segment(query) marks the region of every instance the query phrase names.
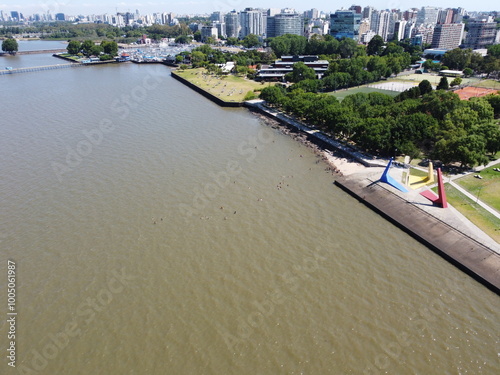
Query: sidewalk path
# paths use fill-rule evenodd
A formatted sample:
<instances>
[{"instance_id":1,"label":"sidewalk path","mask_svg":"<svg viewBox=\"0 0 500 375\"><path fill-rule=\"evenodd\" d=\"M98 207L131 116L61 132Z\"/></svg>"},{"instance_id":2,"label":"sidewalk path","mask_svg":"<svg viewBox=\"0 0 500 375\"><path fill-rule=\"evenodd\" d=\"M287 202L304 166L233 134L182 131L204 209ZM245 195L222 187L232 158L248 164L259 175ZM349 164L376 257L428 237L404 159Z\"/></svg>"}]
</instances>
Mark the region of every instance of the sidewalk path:
<instances>
[{"instance_id":1,"label":"sidewalk path","mask_svg":"<svg viewBox=\"0 0 500 375\"><path fill-rule=\"evenodd\" d=\"M483 208L492 214L499 219L500 219L500 213L483 202L473 195L471 194L467 191L454 182L450 180L448 183L455 188L472 200L478 204Z\"/></svg>"}]
</instances>

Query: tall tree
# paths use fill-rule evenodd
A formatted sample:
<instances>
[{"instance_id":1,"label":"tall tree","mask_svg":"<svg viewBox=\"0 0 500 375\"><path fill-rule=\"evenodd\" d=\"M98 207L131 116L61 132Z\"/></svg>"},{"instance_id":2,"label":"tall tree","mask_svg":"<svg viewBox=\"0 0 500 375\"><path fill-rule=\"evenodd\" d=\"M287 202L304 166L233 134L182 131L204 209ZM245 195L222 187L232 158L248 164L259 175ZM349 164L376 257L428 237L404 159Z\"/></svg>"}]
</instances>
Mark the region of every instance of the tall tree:
<instances>
[{"instance_id":1,"label":"tall tree","mask_svg":"<svg viewBox=\"0 0 500 375\"><path fill-rule=\"evenodd\" d=\"M246 36L245 37L242 41L242 45L248 48L256 47L261 45L261 44L257 35L253 34L250 34Z\"/></svg>"},{"instance_id":2,"label":"tall tree","mask_svg":"<svg viewBox=\"0 0 500 375\"><path fill-rule=\"evenodd\" d=\"M342 58L351 58L354 54L356 50L357 44L353 39L349 38L344 38L340 43L339 48L339 52Z\"/></svg>"},{"instance_id":3,"label":"tall tree","mask_svg":"<svg viewBox=\"0 0 500 375\"><path fill-rule=\"evenodd\" d=\"M67 46L67 50L69 54L75 55L79 53L81 49L81 44L79 41L73 40L69 42Z\"/></svg>"},{"instance_id":4,"label":"tall tree","mask_svg":"<svg viewBox=\"0 0 500 375\"><path fill-rule=\"evenodd\" d=\"M2 43L2 50L9 53L16 54L14 53L18 51L18 45L17 41L13 38L6 38Z\"/></svg>"},{"instance_id":5,"label":"tall tree","mask_svg":"<svg viewBox=\"0 0 500 375\"><path fill-rule=\"evenodd\" d=\"M293 65L293 71L287 74L286 74L285 78L289 81L294 82L299 82L303 80L310 79L315 79L316 75L315 71L311 68L307 66L302 62L298 62Z\"/></svg>"},{"instance_id":6,"label":"tall tree","mask_svg":"<svg viewBox=\"0 0 500 375\"><path fill-rule=\"evenodd\" d=\"M81 47L82 51L86 56L90 56L92 53L92 49L94 48L95 44L92 40L86 40L82 43Z\"/></svg>"},{"instance_id":7,"label":"tall tree","mask_svg":"<svg viewBox=\"0 0 500 375\"><path fill-rule=\"evenodd\" d=\"M433 89L431 83L427 80L423 80L419 83L418 87L420 90L420 95L424 95L433 91Z\"/></svg>"},{"instance_id":8,"label":"tall tree","mask_svg":"<svg viewBox=\"0 0 500 375\"><path fill-rule=\"evenodd\" d=\"M472 56L472 49L467 49L463 50L459 48L456 48L445 53L442 59L442 64L452 69L456 69L461 70L465 69L470 64Z\"/></svg>"},{"instance_id":9,"label":"tall tree","mask_svg":"<svg viewBox=\"0 0 500 375\"><path fill-rule=\"evenodd\" d=\"M370 55L378 55L382 53L383 47L385 43L384 42L383 38L379 35L375 35L370 41L367 46L367 54Z\"/></svg>"},{"instance_id":10,"label":"tall tree","mask_svg":"<svg viewBox=\"0 0 500 375\"><path fill-rule=\"evenodd\" d=\"M103 47L103 52L111 56L116 56L118 52L118 46L116 42L112 41L104 41L102 42L101 43L101 47Z\"/></svg>"},{"instance_id":11,"label":"tall tree","mask_svg":"<svg viewBox=\"0 0 500 375\"><path fill-rule=\"evenodd\" d=\"M449 88L449 84L447 79L448 78L444 76L442 77L441 77L440 81L437 87L435 88L438 90L448 90Z\"/></svg>"}]
</instances>

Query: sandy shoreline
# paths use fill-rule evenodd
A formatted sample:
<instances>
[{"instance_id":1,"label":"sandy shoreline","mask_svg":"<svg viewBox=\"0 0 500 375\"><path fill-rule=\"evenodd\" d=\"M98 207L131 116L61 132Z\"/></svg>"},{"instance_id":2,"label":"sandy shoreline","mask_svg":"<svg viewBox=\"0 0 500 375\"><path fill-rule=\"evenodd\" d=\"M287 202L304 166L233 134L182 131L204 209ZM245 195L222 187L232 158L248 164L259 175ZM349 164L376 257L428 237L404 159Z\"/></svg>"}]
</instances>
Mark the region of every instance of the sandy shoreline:
<instances>
[{"instance_id":1,"label":"sandy shoreline","mask_svg":"<svg viewBox=\"0 0 500 375\"><path fill-rule=\"evenodd\" d=\"M333 151L325 149L308 140L305 134L295 131L273 119L256 112L251 112L268 125L275 129L277 129L284 134L291 136L295 140L305 145L313 150L329 167L332 172L341 176L346 176L357 173L366 172L368 168L352 159L347 157L339 151Z\"/></svg>"}]
</instances>

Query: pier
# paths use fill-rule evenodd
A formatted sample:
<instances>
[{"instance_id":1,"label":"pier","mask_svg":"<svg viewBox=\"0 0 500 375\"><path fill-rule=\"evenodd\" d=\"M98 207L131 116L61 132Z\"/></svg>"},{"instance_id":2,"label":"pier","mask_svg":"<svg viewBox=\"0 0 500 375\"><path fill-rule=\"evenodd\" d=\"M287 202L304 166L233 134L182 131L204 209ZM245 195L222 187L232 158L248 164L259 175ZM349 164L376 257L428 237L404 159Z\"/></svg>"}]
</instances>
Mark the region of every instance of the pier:
<instances>
[{"instance_id":1,"label":"pier","mask_svg":"<svg viewBox=\"0 0 500 375\"><path fill-rule=\"evenodd\" d=\"M42 50L28 51L18 51L17 50L16 55L20 55L39 54L45 54L62 53L67 52L67 48L63 48L61 49ZM9 52L0 52L0 56L9 55L10 55Z\"/></svg>"},{"instance_id":2,"label":"pier","mask_svg":"<svg viewBox=\"0 0 500 375\"><path fill-rule=\"evenodd\" d=\"M12 74L19 73L34 72L48 70L67 68L83 66L85 66L85 64L72 63L69 63L65 64L60 64L43 66L29 67L18 68L8 69L4 69L0 70L0 75Z\"/></svg>"}]
</instances>

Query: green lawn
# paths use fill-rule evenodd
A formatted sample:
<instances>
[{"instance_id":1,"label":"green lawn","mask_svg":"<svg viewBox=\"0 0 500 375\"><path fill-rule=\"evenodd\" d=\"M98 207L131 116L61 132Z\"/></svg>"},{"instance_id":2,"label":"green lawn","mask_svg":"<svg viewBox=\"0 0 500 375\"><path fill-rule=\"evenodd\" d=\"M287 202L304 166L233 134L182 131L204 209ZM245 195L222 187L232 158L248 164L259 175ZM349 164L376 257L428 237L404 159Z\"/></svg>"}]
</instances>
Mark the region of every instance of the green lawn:
<instances>
[{"instance_id":1,"label":"green lawn","mask_svg":"<svg viewBox=\"0 0 500 375\"><path fill-rule=\"evenodd\" d=\"M455 208L481 229L493 239L500 243L500 220L477 204L472 200L468 198L453 187L447 183L445 183L445 189L448 202Z\"/></svg>"},{"instance_id":2,"label":"green lawn","mask_svg":"<svg viewBox=\"0 0 500 375\"><path fill-rule=\"evenodd\" d=\"M485 88L496 89L500 90L500 82L498 81L493 80L489 79L491 80L485 80L479 81L479 82L474 84L475 87L480 87Z\"/></svg>"},{"instance_id":3,"label":"green lawn","mask_svg":"<svg viewBox=\"0 0 500 375\"><path fill-rule=\"evenodd\" d=\"M475 196L479 195L479 199L493 208L500 212L500 172L494 171L494 167L499 169L500 165L496 165L485 169L478 173L476 173L482 177L482 179L475 178L473 174L455 180L459 185Z\"/></svg>"},{"instance_id":4,"label":"green lawn","mask_svg":"<svg viewBox=\"0 0 500 375\"><path fill-rule=\"evenodd\" d=\"M365 87L360 87L351 88L347 89L329 93L334 96L340 101L342 101L346 96L351 95L358 93L366 93L377 92L395 97L395 96L399 94L399 92L395 91L378 89L369 87Z\"/></svg>"},{"instance_id":5,"label":"green lawn","mask_svg":"<svg viewBox=\"0 0 500 375\"><path fill-rule=\"evenodd\" d=\"M176 70L175 73L191 82L192 83L215 96L227 102L242 102L249 91L254 92L255 90L259 91L273 83L262 83L250 80L243 77L232 75L228 75L219 77L207 73L206 69L202 68L194 68L196 69ZM258 96L258 92L254 93Z\"/></svg>"},{"instance_id":6,"label":"green lawn","mask_svg":"<svg viewBox=\"0 0 500 375\"><path fill-rule=\"evenodd\" d=\"M432 85L437 85L442 77L436 74L425 73L423 74L417 74L401 75L394 78L389 78L388 82L392 81L397 82L412 82L419 83L424 80L428 80ZM478 86L475 84L481 80L475 78L462 78L462 85L471 85ZM450 84L453 79L454 78L448 77L448 81Z\"/></svg>"}]
</instances>

